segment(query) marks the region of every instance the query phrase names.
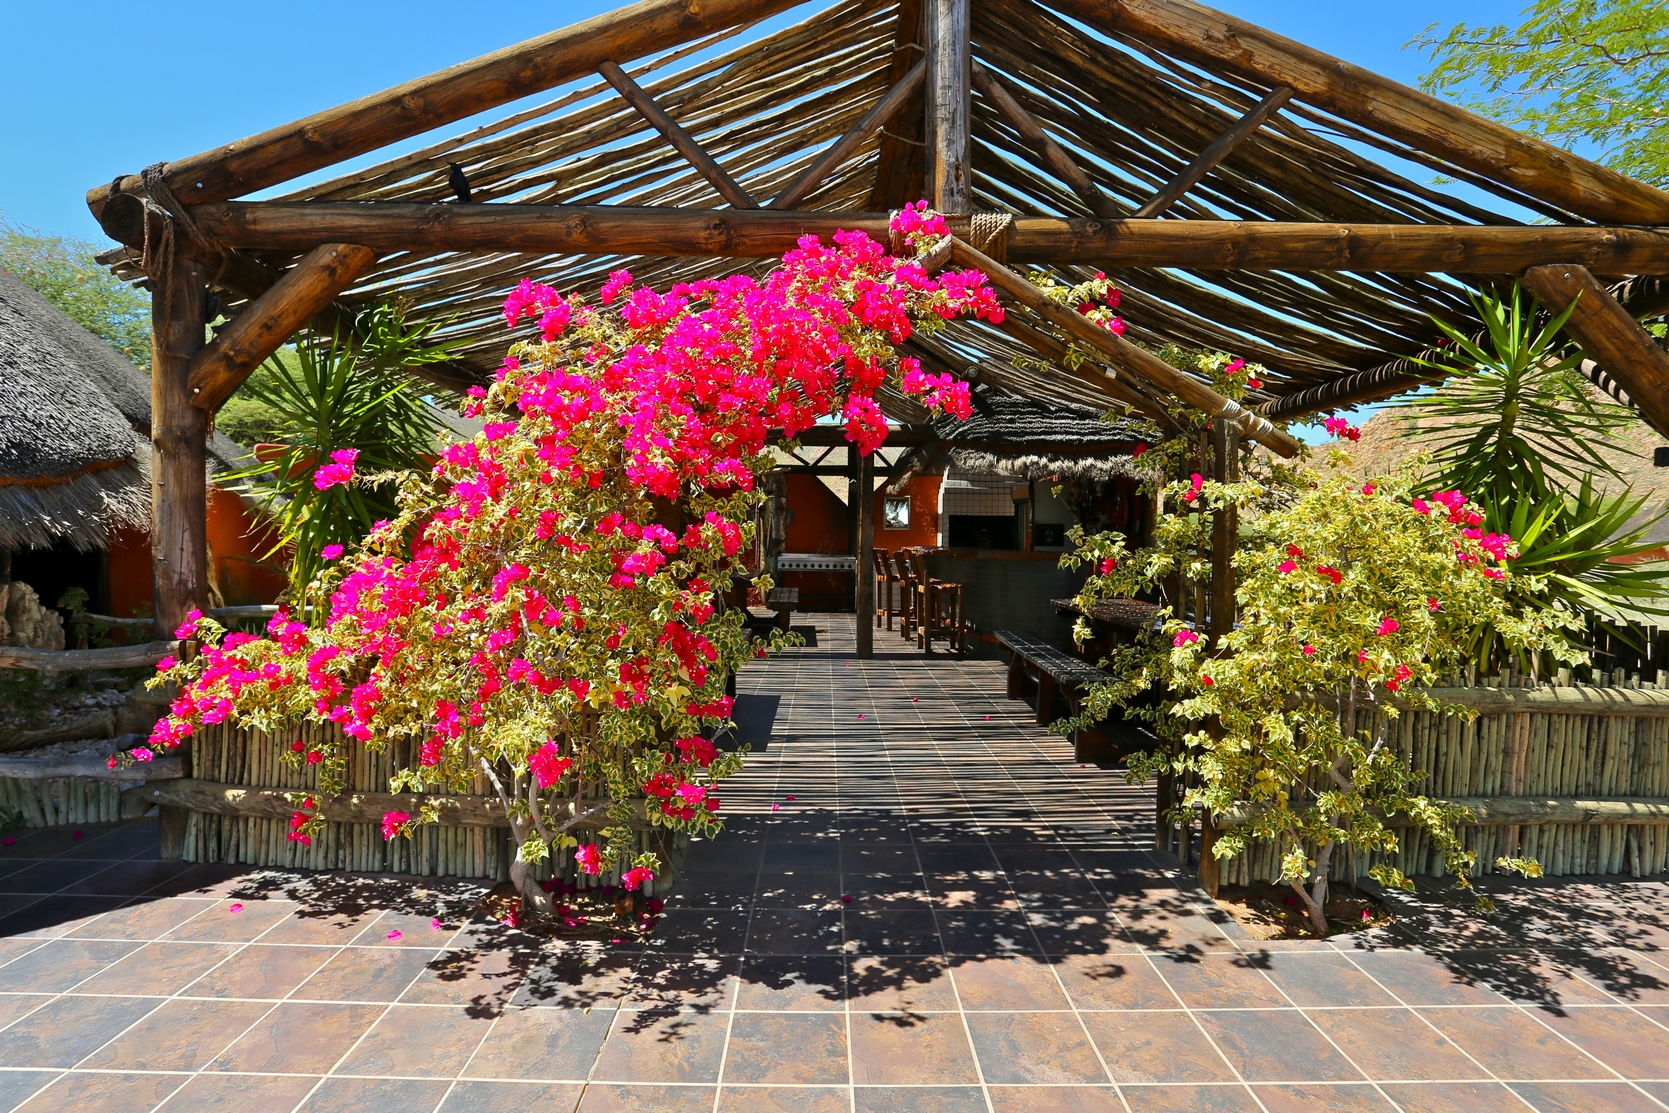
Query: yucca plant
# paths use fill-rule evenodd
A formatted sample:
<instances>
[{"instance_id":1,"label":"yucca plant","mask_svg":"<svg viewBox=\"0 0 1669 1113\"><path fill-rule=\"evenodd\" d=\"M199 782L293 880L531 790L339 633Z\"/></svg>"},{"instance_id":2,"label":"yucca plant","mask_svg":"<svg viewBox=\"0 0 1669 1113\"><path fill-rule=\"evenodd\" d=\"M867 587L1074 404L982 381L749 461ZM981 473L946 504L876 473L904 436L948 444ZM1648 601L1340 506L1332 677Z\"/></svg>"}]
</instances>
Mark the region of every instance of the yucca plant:
<instances>
[{"instance_id":1,"label":"yucca plant","mask_svg":"<svg viewBox=\"0 0 1669 1113\"><path fill-rule=\"evenodd\" d=\"M435 323L408 327L399 309L381 304L362 315L363 335L353 344L338 336L308 336L293 350L264 364L266 374L249 382L247 390L277 417L285 449L234 476L265 505L276 526L276 542L266 557L290 550L290 593L299 604L302 589L320 569L327 546L350 546L369 532L373 522L395 516L394 483L334 485L321 490L312 482L316 470L337 448L358 448L356 470L361 476L403 471L419 465L434 453L442 421L414 387L404 369L446 358L446 345L434 343Z\"/></svg>"}]
</instances>

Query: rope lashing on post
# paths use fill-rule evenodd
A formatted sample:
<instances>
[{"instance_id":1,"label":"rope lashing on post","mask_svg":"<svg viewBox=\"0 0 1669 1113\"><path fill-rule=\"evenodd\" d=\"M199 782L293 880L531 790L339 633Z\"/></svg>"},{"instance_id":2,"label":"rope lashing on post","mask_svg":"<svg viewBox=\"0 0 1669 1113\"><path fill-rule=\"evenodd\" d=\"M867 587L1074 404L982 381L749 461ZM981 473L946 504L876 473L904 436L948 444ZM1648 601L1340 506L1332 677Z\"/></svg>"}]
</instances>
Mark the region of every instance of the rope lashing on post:
<instances>
[{"instance_id":1,"label":"rope lashing on post","mask_svg":"<svg viewBox=\"0 0 1669 1113\"><path fill-rule=\"evenodd\" d=\"M140 171L145 194L141 199L144 215L141 265L152 281L153 289L161 299L160 310L165 319L172 319L172 273L177 248L176 229L182 231L191 245L192 253L200 258L217 260L217 266L209 282L210 287L219 283L230 260L230 253L216 238L202 229L168 186L165 175L167 163L159 161ZM172 355L187 359L188 353L168 352ZM119 191L119 184L113 187L113 194Z\"/></svg>"},{"instance_id":2,"label":"rope lashing on post","mask_svg":"<svg viewBox=\"0 0 1669 1113\"><path fill-rule=\"evenodd\" d=\"M965 222L968 230L965 238L970 245L999 262L1006 263L1007 235L1014 222L1014 214L1006 212L982 212L964 216L945 215L945 219L950 226L954 236ZM907 247L901 234L895 230L889 231L888 248L893 255L900 255ZM889 213L889 227L896 229L900 209Z\"/></svg>"}]
</instances>

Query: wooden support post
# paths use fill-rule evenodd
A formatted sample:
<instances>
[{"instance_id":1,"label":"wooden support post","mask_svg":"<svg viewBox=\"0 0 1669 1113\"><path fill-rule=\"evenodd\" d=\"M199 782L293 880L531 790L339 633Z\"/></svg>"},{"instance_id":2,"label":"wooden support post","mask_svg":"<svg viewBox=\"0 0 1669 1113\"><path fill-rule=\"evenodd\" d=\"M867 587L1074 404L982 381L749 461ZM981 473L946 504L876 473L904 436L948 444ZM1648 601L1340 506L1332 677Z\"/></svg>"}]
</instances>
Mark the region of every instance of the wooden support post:
<instances>
[{"instance_id":1,"label":"wooden support post","mask_svg":"<svg viewBox=\"0 0 1669 1113\"><path fill-rule=\"evenodd\" d=\"M972 68L972 78L978 91L1016 132L1043 165L1070 187L1093 213L1111 220L1124 216L1117 204L1102 191L1087 174L1044 129L1034 116L1023 107L996 76L976 62Z\"/></svg>"},{"instance_id":2,"label":"wooden support post","mask_svg":"<svg viewBox=\"0 0 1669 1113\"><path fill-rule=\"evenodd\" d=\"M703 150L693 137L668 114L614 61L606 61L599 68L599 73L641 114L647 119L720 194L735 209L757 209L758 205L743 187L738 183L709 155Z\"/></svg>"},{"instance_id":3,"label":"wooden support post","mask_svg":"<svg viewBox=\"0 0 1669 1113\"><path fill-rule=\"evenodd\" d=\"M926 70L926 62L918 62L901 79L846 132L827 147L822 154L766 207L772 209L793 209L820 186L832 171L843 162L868 138L895 118L924 83Z\"/></svg>"},{"instance_id":4,"label":"wooden support post","mask_svg":"<svg viewBox=\"0 0 1669 1113\"><path fill-rule=\"evenodd\" d=\"M1214 650L1233 629L1236 620L1235 575L1232 559L1238 543L1238 523L1236 509L1231 506L1215 512L1212 520L1210 610L1208 645ZM1239 479L1239 451L1237 429L1230 423L1220 420L1213 423L1213 477L1221 482L1236 483ZM1201 839L1197 878L1202 887L1214 898L1218 893L1221 877L1220 863L1212 850L1218 836L1215 816L1208 811L1201 811ZM1208 729L1221 730L1214 718Z\"/></svg>"},{"instance_id":5,"label":"wooden support post","mask_svg":"<svg viewBox=\"0 0 1669 1113\"><path fill-rule=\"evenodd\" d=\"M874 540L874 454L859 455L854 499L857 509L855 603L857 630L856 655L860 660L873 658L873 649L876 581L873 558Z\"/></svg>"},{"instance_id":6,"label":"wooden support post","mask_svg":"<svg viewBox=\"0 0 1669 1113\"><path fill-rule=\"evenodd\" d=\"M152 446L152 540L155 620L159 638L170 638L190 610L206 608L206 453L207 413L192 405L188 384L188 366L204 345L206 273L201 262L177 255L164 273L153 278L152 307L153 332L151 438Z\"/></svg>"},{"instance_id":7,"label":"wooden support post","mask_svg":"<svg viewBox=\"0 0 1669 1113\"><path fill-rule=\"evenodd\" d=\"M927 0L927 37L928 71L927 125L929 148L928 182L933 206L940 214L965 216L972 212L970 158L971 68L970 37L971 29L970 0Z\"/></svg>"},{"instance_id":8,"label":"wooden support post","mask_svg":"<svg viewBox=\"0 0 1669 1113\"><path fill-rule=\"evenodd\" d=\"M981 269L993 285L1080 344L1099 350L1120 370L1131 372L1150 384L1207 413L1236 423L1247 436L1259 441L1289 459L1300 451L1298 442L1257 415L1158 358L1150 352L1090 322L1081 315L1056 302L1018 274L957 238L953 243L953 257L963 265Z\"/></svg>"},{"instance_id":9,"label":"wooden support post","mask_svg":"<svg viewBox=\"0 0 1669 1113\"><path fill-rule=\"evenodd\" d=\"M1132 215L1137 218L1159 217L1229 155L1242 142L1258 129L1291 98L1294 90L1285 86L1277 86L1140 208Z\"/></svg>"},{"instance_id":10,"label":"wooden support post","mask_svg":"<svg viewBox=\"0 0 1669 1113\"><path fill-rule=\"evenodd\" d=\"M1669 355L1595 277L1584 267L1573 264L1533 267L1523 274L1524 285L1543 307L1556 314L1572 308L1565 329L1625 391L1649 424L1659 432L1669 437Z\"/></svg>"},{"instance_id":11,"label":"wooden support post","mask_svg":"<svg viewBox=\"0 0 1669 1113\"><path fill-rule=\"evenodd\" d=\"M249 303L215 340L196 354L188 369L188 389L192 404L210 413L216 412L255 368L270 356L302 326L327 306L374 262L376 254L367 248L349 244L326 244L309 253L262 295Z\"/></svg>"}]
</instances>

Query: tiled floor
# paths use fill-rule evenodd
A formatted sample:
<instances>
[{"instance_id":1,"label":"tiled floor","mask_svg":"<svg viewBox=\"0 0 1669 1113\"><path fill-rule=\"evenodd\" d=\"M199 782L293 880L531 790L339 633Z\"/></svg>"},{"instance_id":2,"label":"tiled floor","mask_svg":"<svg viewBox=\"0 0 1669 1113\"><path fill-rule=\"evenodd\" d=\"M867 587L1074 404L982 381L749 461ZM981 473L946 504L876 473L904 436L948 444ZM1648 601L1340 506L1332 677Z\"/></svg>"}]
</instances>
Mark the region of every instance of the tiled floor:
<instances>
[{"instance_id":1,"label":"tiled floor","mask_svg":"<svg viewBox=\"0 0 1669 1113\"><path fill-rule=\"evenodd\" d=\"M506 927L466 921L477 884L261 873L156 862L154 827L27 832L0 850L0 1110L144 1111L640 1111L882 1113L1299 1110L1658 1110L1669 1106L1669 892L1662 883L1552 884L1504 892L1500 917L1485 924L1428 895L1403 918L1403 936L1261 945L1223 924L1151 854L1146 799L1113 773L1073 765L1065 742L1034 727L1024 704L1004 702L998 666L907 654L885 633L875 662L852 660L850 619L817 616L814 645L749 670L742 680L744 728L764 744L725 797L731 830L691 853L687 878L650 947L540 948Z\"/></svg>"}]
</instances>

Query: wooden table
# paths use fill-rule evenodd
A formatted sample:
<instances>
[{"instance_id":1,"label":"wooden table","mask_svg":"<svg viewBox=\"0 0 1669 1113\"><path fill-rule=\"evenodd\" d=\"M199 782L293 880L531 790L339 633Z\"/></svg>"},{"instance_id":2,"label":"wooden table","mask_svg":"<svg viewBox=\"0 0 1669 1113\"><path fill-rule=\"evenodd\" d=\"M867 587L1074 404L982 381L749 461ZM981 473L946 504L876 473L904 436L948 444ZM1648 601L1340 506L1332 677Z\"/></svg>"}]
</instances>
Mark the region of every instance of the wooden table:
<instances>
[{"instance_id":1,"label":"wooden table","mask_svg":"<svg viewBox=\"0 0 1669 1113\"><path fill-rule=\"evenodd\" d=\"M1158 605L1133 599L1111 599L1098 602L1085 611L1069 598L1049 601L1063 615L1088 618L1093 632L1092 640L1080 648L1080 652L1092 661L1098 661L1114 646L1143 630L1151 628L1160 609Z\"/></svg>"}]
</instances>

